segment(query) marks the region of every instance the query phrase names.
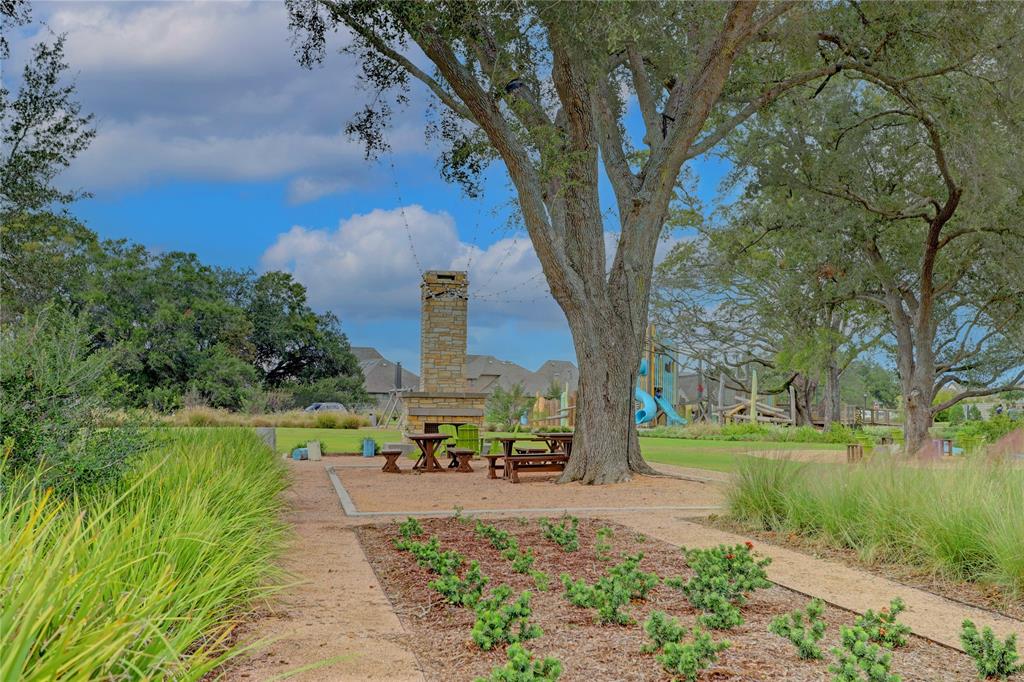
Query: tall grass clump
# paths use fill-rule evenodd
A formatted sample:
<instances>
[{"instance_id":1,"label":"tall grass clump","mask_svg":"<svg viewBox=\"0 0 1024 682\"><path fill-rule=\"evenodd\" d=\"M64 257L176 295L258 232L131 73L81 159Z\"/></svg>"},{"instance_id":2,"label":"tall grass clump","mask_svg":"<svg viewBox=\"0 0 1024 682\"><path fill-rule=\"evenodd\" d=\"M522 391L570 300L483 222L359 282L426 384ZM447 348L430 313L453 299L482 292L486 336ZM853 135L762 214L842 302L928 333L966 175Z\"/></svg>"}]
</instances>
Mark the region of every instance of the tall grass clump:
<instances>
[{"instance_id":1,"label":"tall grass clump","mask_svg":"<svg viewBox=\"0 0 1024 682\"><path fill-rule=\"evenodd\" d=\"M40 483L40 476L24 473L6 477L0 500L0 667L0 680L41 681L59 679L199 679L232 655L230 636L233 624L253 600L274 589L279 577L273 563L281 550L285 532L279 514L286 476L276 457L249 430L165 430L156 448L142 456L119 483L62 499Z\"/></svg>"},{"instance_id":2,"label":"tall grass clump","mask_svg":"<svg viewBox=\"0 0 1024 682\"><path fill-rule=\"evenodd\" d=\"M959 580L994 583L1016 596L1024 592L1024 468L977 460L951 469L909 465L894 461L865 463L857 466L836 466L757 458L740 460L738 474L727 496L731 515L743 522L767 530L790 532L821 540L833 546L855 550L863 561L900 563Z\"/></svg>"}]
</instances>

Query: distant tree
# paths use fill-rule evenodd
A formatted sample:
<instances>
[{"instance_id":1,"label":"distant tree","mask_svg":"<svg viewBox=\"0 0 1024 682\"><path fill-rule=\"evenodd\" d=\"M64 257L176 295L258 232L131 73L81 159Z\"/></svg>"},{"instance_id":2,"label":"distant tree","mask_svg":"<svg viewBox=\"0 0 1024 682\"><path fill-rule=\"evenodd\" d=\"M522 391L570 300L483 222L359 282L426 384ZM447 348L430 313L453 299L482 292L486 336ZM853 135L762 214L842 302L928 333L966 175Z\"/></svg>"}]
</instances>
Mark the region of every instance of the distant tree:
<instances>
[{"instance_id":1,"label":"distant tree","mask_svg":"<svg viewBox=\"0 0 1024 682\"><path fill-rule=\"evenodd\" d=\"M35 45L31 57L24 67L19 91L15 96L0 82L0 215L5 221L14 214L41 210L53 204L68 204L85 193L59 189L55 183L56 176L71 164L74 158L88 147L95 135L92 114L83 114L76 97L75 84L61 84L69 65L64 60L64 37L60 36L51 44L41 42ZM8 19L9 0L4 3L3 18ZM5 53L2 58L5 63L10 57ZM2 50L9 51L6 41Z\"/></svg>"},{"instance_id":2,"label":"distant tree","mask_svg":"<svg viewBox=\"0 0 1024 682\"><path fill-rule=\"evenodd\" d=\"M895 366L899 372L907 451L917 451L925 441L935 415L969 397L992 394L1019 386L1024 378L1024 304L1020 283L1024 278L1024 241L1021 155L1006 152L1024 145L1021 108L1024 103L1024 36L1019 29L1024 17L1024 7L1016 3L962 3L955 5L862 4L862 27L855 42L837 35L827 38L849 55L844 67L817 96L801 102L784 101L748 124L727 142L746 200L769 203L794 237L843 256L835 273L862 302L885 314ZM905 65L878 59L892 48L897 39L916 57ZM961 388L945 401L934 401L941 391L954 385ZM913 40L902 24L913 15ZM917 39L928 33L935 41Z\"/></svg>"},{"instance_id":3,"label":"distant tree","mask_svg":"<svg viewBox=\"0 0 1024 682\"><path fill-rule=\"evenodd\" d=\"M558 380L553 378L543 393L543 397L549 400L559 400L565 388Z\"/></svg>"},{"instance_id":4,"label":"distant tree","mask_svg":"<svg viewBox=\"0 0 1024 682\"><path fill-rule=\"evenodd\" d=\"M507 429L511 429L518 424L522 415L527 414L533 407L535 398L527 393L522 383L517 383L507 390L498 385L486 400L486 414L489 421L501 423Z\"/></svg>"},{"instance_id":5,"label":"distant tree","mask_svg":"<svg viewBox=\"0 0 1024 682\"><path fill-rule=\"evenodd\" d=\"M899 376L894 368L886 367L871 359L862 359L853 361L844 374L842 384L842 398L844 402L853 405L861 405L866 394L871 403L877 402L883 407L892 409L897 407L900 394Z\"/></svg>"}]
</instances>

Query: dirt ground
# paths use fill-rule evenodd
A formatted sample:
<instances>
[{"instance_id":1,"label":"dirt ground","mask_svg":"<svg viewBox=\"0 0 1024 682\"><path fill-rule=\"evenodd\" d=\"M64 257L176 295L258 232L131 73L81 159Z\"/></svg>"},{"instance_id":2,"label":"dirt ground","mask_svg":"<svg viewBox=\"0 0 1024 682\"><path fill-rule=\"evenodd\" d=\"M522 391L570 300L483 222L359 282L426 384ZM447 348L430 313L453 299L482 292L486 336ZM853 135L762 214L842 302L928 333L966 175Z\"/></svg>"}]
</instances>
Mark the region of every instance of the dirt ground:
<instances>
[{"instance_id":1,"label":"dirt ground","mask_svg":"<svg viewBox=\"0 0 1024 682\"><path fill-rule=\"evenodd\" d=\"M690 507L712 507L721 504L725 477L714 472L696 472L705 482L653 477L637 477L628 482L613 486L590 486L578 484L556 484L551 473L522 474L519 485L500 478L487 479L486 462L473 461L474 473L459 473L449 470L433 473L411 472L411 462L402 461L403 474L383 474L379 464L370 466L348 458L331 458L331 462L359 512L400 511L443 512L459 506L466 510L493 509L536 509ZM656 466L667 473L693 476L695 471L661 465Z\"/></svg>"},{"instance_id":2,"label":"dirt ground","mask_svg":"<svg viewBox=\"0 0 1024 682\"><path fill-rule=\"evenodd\" d=\"M683 626L692 627L698 614L680 591L661 585L653 590L646 601L634 603L627 608L637 622L630 626L597 625L592 610L572 606L564 599L557 577L562 571L593 583L611 564L595 559L594 538L599 526L613 527L613 554L644 552L641 568L665 577L690 575L677 546L642 536L629 528L592 518L580 521L581 546L578 552L566 553L542 536L536 519L498 521L493 524L516 535L521 547L532 547L538 556L534 567L553 576L548 592L537 592L531 578L512 572L509 563L483 539L474 536L472 525L449 519L435 519L422 522L428 536L437 535L444 549L455 549L469 558L479 560L484 574L491 576L491 585L509 584L515 595L526 588L533 592L531 621L540 625L545 634L524 644L536 656L553 656L563 662L564 682L614 682L626 680L670 680L652 656L639 653L646 640L641 625L651 610L659 609L679 618ZM411 637L408 644L416 651L427 680L470 680L505 662L503 651L482 652L469 638L474 616L470 610L447 605L427 584L435 576L391 544L397 533L396 522L359 529L364 548ZM701 675L700 680L784 680L796 682L827 679L828 654L825 661L809 662L798 659L791 643L767 632L768 623L775 615L806 606L808 598L795 592L777 586L757 592L743 610L745 624L729 632L712 633L716 639L728 638L733 646L720 655L719 663ZM907 682L973 679L972 662L963 654L915 637L893 655L893 670ZM852 625L855 615L830 606L826 611L828 630L822 647L826 650L837 644L840 624Z\"/></svg>"}]
</instances>

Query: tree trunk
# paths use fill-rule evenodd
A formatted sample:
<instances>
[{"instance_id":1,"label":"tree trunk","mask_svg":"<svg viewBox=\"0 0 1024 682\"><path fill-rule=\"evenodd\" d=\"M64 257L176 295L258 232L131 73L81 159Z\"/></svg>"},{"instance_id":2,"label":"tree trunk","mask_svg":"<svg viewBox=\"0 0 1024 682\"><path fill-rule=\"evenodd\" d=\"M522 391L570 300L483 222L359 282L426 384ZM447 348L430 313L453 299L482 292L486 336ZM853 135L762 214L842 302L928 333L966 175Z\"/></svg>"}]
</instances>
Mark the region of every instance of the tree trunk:
<instances>
[{"instance_id":1,"label":"tree trunk","mask_svg":"<svg viewBox=\"0 0 1024 682\"><path fill-rule=\"evenodd\" d=\"M840 369L834 361L830 361L826 371L826 378L824 402L824 428L826 431L830 429L833 423L841 423L840 379Z\"/></svg>"},{"instance_id":2,"label":"tree trunk","mask_svg":"<svg viewBox=\"0 0 1024 682\"><path fill-rule=\"evenodd\" d=\"M905 384L903 392L905 453L910 454L918 453L925 446L929 439L929 432L933 422L932 407L930 397L932 388L927 384L927 388L911 384L908 388Z\"/></svg>"},{"instance_id":3,"label":"tree trunk","mask_svg":"<svg viewBox=\"0 0 1024 682\"><path fill-rule=\"evenodd\" d=\"M791 385L793 386L795 395L795 404L796 410L795 421L798 426L813 426L813 420L812 415L814 395L817 388L817 381L811 379L803 374L798 374L794 379Z\"/></svg>"},{"instance_id":4,"label":"tree trunk","mask_svg":"<svg viewBox=\"0 0 1024 682\"><path fill-rule=\"evenodd\" d=\"M576 410L576 424L572 455L559 482L578 481L589 484L615 483L629 480L634 473L658 475L641 457L635 422L634 392L640 357L643 334L633 335L631 319L613 320L603 315L589 316L567 314L580 370L579 391Z\"/></svg>"}]
</instances>

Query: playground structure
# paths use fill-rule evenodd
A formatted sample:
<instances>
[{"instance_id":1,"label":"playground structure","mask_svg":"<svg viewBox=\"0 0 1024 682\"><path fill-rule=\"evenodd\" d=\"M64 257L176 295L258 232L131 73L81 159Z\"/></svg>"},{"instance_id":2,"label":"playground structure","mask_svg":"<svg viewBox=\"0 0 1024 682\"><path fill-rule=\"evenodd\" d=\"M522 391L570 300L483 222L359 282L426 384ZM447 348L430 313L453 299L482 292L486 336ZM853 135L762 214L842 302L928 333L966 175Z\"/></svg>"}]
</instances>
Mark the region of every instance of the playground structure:
<instances>
[{"instance_id":1,"label":"playground structure","mask_svg":"<svg viewBox=\"0 0 1024 682\"><path fill-rule=\"evenodd\" d=\"M659 340L654 325L649 325L646 336L644 354L641 359L635 397L640 406L635 415L636 425L655 425L660 422L669 425L683 425L687 421L677 413L673 404L677 397L677 380L679 368L675 350L666 345Z\"/></svg>"}]
</instances>

